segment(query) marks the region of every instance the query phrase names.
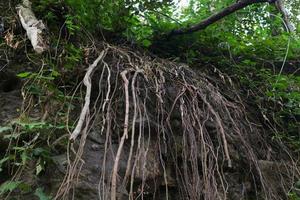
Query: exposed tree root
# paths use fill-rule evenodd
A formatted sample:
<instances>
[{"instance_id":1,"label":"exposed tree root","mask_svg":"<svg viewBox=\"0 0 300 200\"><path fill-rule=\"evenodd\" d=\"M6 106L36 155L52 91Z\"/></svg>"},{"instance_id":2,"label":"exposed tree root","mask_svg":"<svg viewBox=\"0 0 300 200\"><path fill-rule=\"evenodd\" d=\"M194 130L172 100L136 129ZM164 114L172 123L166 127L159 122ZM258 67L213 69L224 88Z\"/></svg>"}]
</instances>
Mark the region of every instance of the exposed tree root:
<instances>
[{"instance_id":1,"label":"exposed tree root","mask_svg":"<svg viewBox=\"0 0 300 200\"><path fill-rule=\"evenodd\" d=\"M72 133L70 137L70 140L75 140L81 132L82 131L82 127L87 117L88 117L90 104L91 88L92 88L91 81L91 75L98 64L104 56L105 52L106 51L102 51L98 57L94 62L92 65L90 65L87 71L83 81L84 85L87 87L86 92L85 99L85 103L81 113L80 116L79 120L76 127Z\"/></svg>"},{"instance_id":2,"label":"exposed tree root","mask_svg":"<svg viewBox=\"0 0 300 200\"><path fill-rule=\"evenodd\" d=\"M124 126L123 131L124 129L123 135L120 142L118 150L116 156L113 169L112 176L111 196L111 199L114 200L116 199L116 195L117 179L117 175L119 162L120 158L123 148L125 140L126 139L128 138L128 129L129 111L129 94L128 85L129 83L127 77L126 79L127 70L126 70L121 73L122 78L124 82L125 92L125 104L126 102L125 115Z\"/></svg>"},{"instance_id":3,"label":"exposed tree root","mask_svg":"<svg viewBox=\"0 0 300 200\"><path fill-rule=\"evenodd\" d=\"M57 194L56 199L67 199L72 188L76 188L76 178L80 178L80 171L85 162L81 158L84 152L84 145L92 126L99 126L99 134L105 138L105 147L98 189L99 199L119 199L118 192L122 187L128 191L128 199L143 199L148 192L147 183L152 180L162 180L159 184L164 186L166 199L172 199L168 191L173 188L179 191L178 199L206 200L225 199L235 199L230 195L232 188L230 181L232 172L241 168L245 174L241 181L241 191L242 199L251 193L253 198L276 199L283 199L293 184L283 179L281 185L275 187L270 183L270 179L263 170L264 160L280 163L286 162L293 163L292 159L285 153L287 160L279 160L277 156L279 149L272 151L275 141L268 141L266 135L247 118L245 109L239 96L235 95L236 102L232 102L225 97L225 91L221 91L203 74L193 72L186 66L136 53L129 49L104 44L98 49L104 49L101 54L89 68L84 79L84 83L87 87L84 105L77 125L71 136L75 143L75 155L71 155L67 174ZM121 158L126 148L128 152L125 171L119 170ZM290 178L300 176L294 163L288 170ZM108 156L111 152L114 158L113 169L107 169ZM170 173L175 174L175 180L171 179ZM75 140L81 131L80 141ZM113 147L112 143L118 143L118 148ZM90 76L94 71L93 80Z\"/></svg>"}]
</instances>

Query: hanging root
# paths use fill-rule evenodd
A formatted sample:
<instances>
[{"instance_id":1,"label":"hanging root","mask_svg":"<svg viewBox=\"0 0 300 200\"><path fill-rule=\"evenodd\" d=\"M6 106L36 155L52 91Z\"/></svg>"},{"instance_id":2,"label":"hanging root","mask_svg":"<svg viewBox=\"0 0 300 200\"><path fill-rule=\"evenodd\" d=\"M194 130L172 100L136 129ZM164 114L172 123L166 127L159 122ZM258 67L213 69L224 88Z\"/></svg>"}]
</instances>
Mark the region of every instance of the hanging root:
<instances>
[{"instance_id":1,"label":"hanging root","mask_svg":"<svg viewBox=\"0 0 300 200\"><path fill-rule=\"evenodd\" d=\"M116 199L116 195L117 179L117 175L119 162L125 140L126 139L128 138L128 128L129 110L129 96L128 85L129 83L127 77L126 79L127 70L126 70L121 73L122 78L124 82L125 90L125 100L126 106L125 111L124 130L123 135L120 142L118 150L116 156L113 169L112 176L111 196L111 199L114 200Z\"/></svg>"},{"instance_id":2,"label":"hanging root","mask_svg":"<svg viewBox=\"0 0 300 200\"><path fill-rule=\"evenodd\" d=\"M88 69L84 78L84 83L86 87L85 100L77 125L70 137L74 141L74 145L79 143L74 156L70 156L71 161L65 178L55 199L67 198L71 188L76 188L75 178L81 179L80 172L82 168L88 169L88 164L84 164L84 160L88 158L85 146L90 130L94 129L99 130L97 135L105 140L104 149L102 154L100 172L94 176L99 178L98 191L99 200L110 199L115 200L120 198L121 190L126 191L128 199L142 199L148 195L157 200L164 196L168 199L191 199L196 200L235 199L234 195L238 195L242 198L282 199L292 187L292 182L285 181L299 176L296 165L288 154L288 150L282 151L276 147L281 144L268 140L270 136L248 119L244 106L240 101L240 97L236 94L229 99L238 99L233 102L227 98L226 91L232 90L231 86L221 90L217 84L203 74L193 72L186 66L133 52L127 48L122 48L104 44L103 50L100 55ZM285 173L281 175L281 185L272 184L272 180L266 171L266 163L276 168L278 174ZM291 167L282 172L282 163L291 163ZM173 187L177 192L175 197L169 192ZM76 140L81 135L80 141ZM112 167L108 165L112 161ZM158 187L148 186L152 184Z\"/></svg>"},{"instance_id":3,"label":"hanging root","mask_svg":"<svg viewBox=\"0 0 300 200\"><path fill-rule=\"evenodd\" d=\"M90 65L84 77L83 81L86 88L85 102L76 127L75 128L70 137L70 140L73 141L77 138L80 133L81 137L79 146L76 153L75 158L72 163L68 167L68 173L64 178L63 182L60 187L55 198L56 199L62 198L60 197L66 198L72 186L71 182L73 181L76 176L78 176L78 169L82 169L81 168L83 164L83 160L81 159L83 152L84 147L88 133L90 121L90 108L89 110L90 104L91 92L92 88L91 81L91 76L94 70L97 66L100 61L102 60L106 53L106 50L103 50L98 57L93 63L94 64ZM83 129L82 127L85 123L85 127ZM73 145L70 146L73 147Z\"/></svg>"},{"instance_id":4,"label":"hanging root","mask_svg":"<svg viewBox=\"0 0 300 200\"><path fill-rule=\"evenodd\" d=\"M87 117L88 117L90 104L91 92L92 87L91 82L91 75L98 64L102 59L104 57L105 51L102 51L98 57L94 62L93 64L89 66L85 75L84 78L83 82L86 87L85 103L79 118L79 120L76 127L72 133L70 137L70 140L74 141L82 131L82 127Z\"/></svg>"}]
</instances>

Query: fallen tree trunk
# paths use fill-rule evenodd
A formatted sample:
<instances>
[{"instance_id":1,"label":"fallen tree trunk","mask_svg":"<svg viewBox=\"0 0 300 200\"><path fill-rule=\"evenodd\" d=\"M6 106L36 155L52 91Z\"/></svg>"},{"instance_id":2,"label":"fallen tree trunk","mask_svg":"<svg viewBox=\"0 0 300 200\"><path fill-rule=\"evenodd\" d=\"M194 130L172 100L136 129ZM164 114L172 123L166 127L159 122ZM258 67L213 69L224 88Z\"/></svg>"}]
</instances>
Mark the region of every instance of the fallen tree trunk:
<instances>
[{"instance_id":1,"label":"fallen tree trunk","mask_svg":"<svg viewBox=\"0 0 300 200\"><path fill-rule=\"evenodd\" d=\"M23 0L22 3L17 6L17 10L21 23L23 27L26 31L28 37L36 53L40 54L41 53L48 49L48 46L44 37L43 39L43 32L45 31L46 27L42 21L37 19L31 8L31 2L28 0Z\"/></svg>"}]
</instances>

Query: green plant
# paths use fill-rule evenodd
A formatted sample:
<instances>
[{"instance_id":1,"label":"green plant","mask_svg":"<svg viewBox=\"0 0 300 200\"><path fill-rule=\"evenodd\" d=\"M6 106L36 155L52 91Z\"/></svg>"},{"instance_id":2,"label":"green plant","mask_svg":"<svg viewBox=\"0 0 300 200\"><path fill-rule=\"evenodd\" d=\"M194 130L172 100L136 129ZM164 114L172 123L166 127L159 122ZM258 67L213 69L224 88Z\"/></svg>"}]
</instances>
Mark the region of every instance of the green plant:
<instances>
[{"instance_id":1,"label":"green plant","mask_svg":"<svg viewBox=\"0 0 300 200\"><path fill-rule=\"evenodd\" d=\"M52 197L45 194L43 190L43 188L40 188L40 187L36 189L34 194L40 199L38 200L51 200L52 198Z\"/></svg>"},{"instance_id":2,"label":"green plant","mask_svg":"<svg viewBox=\"0 0 300 200\"><path fill-rule=\"evenodd\" d=\"M64 49L65 49L65 54L62 62L64 63L64 67L68 70L72 70L73 69L81 63L83 59L83 53L82 49L75 46L71 43L69 44L67 44Z\"/></svg>"},{"instance_id":3,"label":"green plant","mask_svg":"<svg viewBox=\"0 0 300 200\"><path fill-rule=\"evenodd\" d=\"M4 167L16 167L25 166L30 161L35 161L35 166L36 176L46 169L47 164L52 162L51 155L51 145L50 147L46 145L42 141L48 140L51 135L50 135L53 130L60 130L65 129L65 125L53 125L45 122L23 121L16 121L10 125L15 128L5 127L6 130L11 130L3 136L3 140L11 141L11 144L13 144L8 151L8 152L0 161L0 174ZM22 142L17 142L21 139L22 137ZM12 131L13 130L18 130L18 132ZM0 128L4 129L4 127Z\"/></svg>"},{"instance_id":4,"label":"green plant","mask_svg":"<svg viewBox=\"0 0 300 200\"><path fill-rule=\"evenodd\" d=\"M77 23L76 25L76 21L77 21L79 17L77 14L77 16L73 16L68 14L66 15L65 16L65 21L66 27L69 32L69 33L71 36L76 34L76 32L80 31L80 27Z\"/></svg>"},{"instance_id":5,"label":"green plant","mask_svg":"<svg viewBox=\"0 0 300 200\"><path fill-rule=\"evenodd\" d=\"M298 196L295 192L290 192L288 195L289 200L300 200L299 194Z\"/></svg>"},{"instance_id":6,"label":"green plant","mask_svg":"<svg viewBox=\"0 0 300 200\"><path fill-rule=\"evenodd\" d=\"M2 184L1 183L0 190L0 195L2 195L8 192L11 192L17 188L18 188L18 186L22 183L19 181L10 181L6 182Z\"/></svg>"}]
</instances>

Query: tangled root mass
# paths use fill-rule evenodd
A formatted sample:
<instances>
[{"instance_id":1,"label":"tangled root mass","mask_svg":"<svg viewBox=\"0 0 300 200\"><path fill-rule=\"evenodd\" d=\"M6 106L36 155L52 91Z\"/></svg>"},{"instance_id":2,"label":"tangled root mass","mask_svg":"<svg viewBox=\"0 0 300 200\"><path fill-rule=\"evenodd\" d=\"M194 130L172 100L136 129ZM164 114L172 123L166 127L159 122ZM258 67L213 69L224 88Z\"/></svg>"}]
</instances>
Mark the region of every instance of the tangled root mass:
<instances>
[{"instance_id":1,"label":"tangled root mass","mask_svg":"<svg viewBox=\"0 0 300 200\"><path fill-rule=\"evenodd\" d=\"M173 199L172 194L176 190L177 199L209 200L222 199L235 199L237 194L241 199L284 199L293 184L284 177L294 178L297 174L292 159L287 156L287 160L279 160L277 155L279 151L284 154L288 155L279 142L271 141L269 136L247 116L246 109L238 95L228 97L225 90L221 90L218 85L204 74L193 71L186 65L148 56L129 49L104 44L100 47L102 55L97 66L93 68L86 80L91 86L91 94L85 102L90 101L87 112L83 117L83 126L80 131L80 135L75 139L76 149L76 155L72 161L65 178L57 194L56 199L66 198L75 184L70 184L76 181L84 164L85 145L91 131L95 127L99 127L97 134L105 139L105 147L98 187L98 195L100 199L119 199L120 187L126 191L125 199L147 199L147 195L151 194L151 198L159 199L158 188L163 192L166 199ZM266 163L274 167L274 172L280 174L277 180L281 182L274 185L274 178L270 178L264 170ZM113 167L107 171L108 156L112 151ZM229 78L225 78L224 83L229 91L234 88ZM152 181L159 186L150 193L147 188ZM126 170L120 170L120 159L126 160ZM112 143L118 143L117 148L112 148Z\"/></svg>"}]
</instances>

